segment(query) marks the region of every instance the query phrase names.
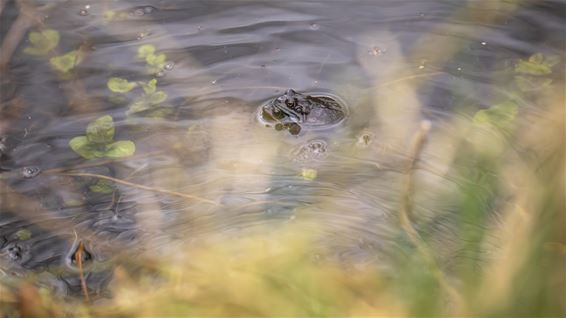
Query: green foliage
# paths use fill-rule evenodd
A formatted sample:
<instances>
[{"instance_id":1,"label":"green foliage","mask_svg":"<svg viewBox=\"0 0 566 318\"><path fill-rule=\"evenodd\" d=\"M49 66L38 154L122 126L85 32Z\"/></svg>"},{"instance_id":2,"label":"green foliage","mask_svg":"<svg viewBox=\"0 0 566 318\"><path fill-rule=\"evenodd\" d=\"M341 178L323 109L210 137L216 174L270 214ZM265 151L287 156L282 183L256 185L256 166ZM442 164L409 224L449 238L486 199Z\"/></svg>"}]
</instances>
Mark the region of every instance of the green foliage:
<instances>
[{"instance_id":1,"label":"green foliage","mask_svg":"<svg viewBox=\"0 0 566 318\"><path fill-rule=\"evenodd\" d=\"M134 82L130 82L127 80L122 78L114 77L113 77L108 80L107 85L108 89L116 93L127 93L136 87L137 87L138 84Z\"/></svg>"},{"instance_id":2,"label":"green foliage","mask_svg":"<svg viewBox=\"0 0 566 318\"><path fill-rule=\"evenodd\" d=\"M29 240L32 236L32 232L27 229L21 229L16 232L15 235L20 241Z\"/></svg>"},{"instance_id":3,"label":"green foliage","mask_svg":"<svg viewBox=\"0 0 566 318\"><path fill-rule=\"evenodd\" d=\"M154 45L147 44L139 47L137 53L137 57L145 60L151 72L157 72L163 69L166 63L167 56L163 53L156 53L156 49Z\"/></svg>"},{"instance_id":4,"label":"green foliage","mask_svg":"<svg viewBox=\"0 0 566 318\"><path fill-rule=\"evenodd\" d=\"M519 60L515 65L515 71L518 75L515 76L515 83L521 92L530 92L543 90L547 88L552 84L553 80L547 77L552 74L553 67L560 62L560 57L554 56L547 57L540 53L532 55L528 60Z\"/></svg>"},{"instance_id":5,"label":"green foliage","mask_svg":"<svg viewBox=\"0 0 566 318\"><path fill-rule=\"evenodd\" d=\"M515 81L519 89L524 92L543 90L551 85L553 81L549 78L538 77L528 76L515 76Z\"/></svg>"},{"instance_id":6,"label":"green foliage","mask_svg":"<svg viewBox=\"0 0 566 318\"><path fill-rule=\"evenodd\" d=\"M148 64L155 67L161 68L165 65L166 59L166 55L163 53L157 55L151 54L146 57L146 60L147 64Z\"/></svg>"},{"instance_id":7,"label":"green foliage","mask_svg":"<svg viewBox=\"0 0 566 318\"><path fill-rule=\"evenodd\" d=\"M80 62L80 53L77 49L60 56L52 57L49 61L53 68L59 71L64 73L68 73L72 69Z\"/></svg>"},{"instance_id":8,"label":"green foliage","mask_svg":"<svg viewBox=\"0 0 566 318\"><path fill-rule=\"evenodd\" d=\"M131 141L127 140L119 141L114 141L114 136L115 130L113 120L111 116L105 115L88 124L86 131L86 136L80 136L72 138L69 143L70 148L84 158L89 159L104 157L111 158L119 158L131 156L135 153L135 144Z\"/></svg>"},{"instance_id":9,"label":"green foliage","mask_svg":"<svg viewBox=\"0 0 566 318\"><path fill-rule=\"evenodd\" d=\"M114 136L115 130L112 117L108 115L105 115L95 120L88 125L86 131L86 135L89 141L93 143L108 143L112 141Z\"/></svg>"},{"instance_id":10,"label":"green foliage","mask_svg":"<svg viewBox=\"0 0 566 318\"><path fill-rule=\"evenodd\" d=\"M95 184L90 186L89 188L92 192L99 193L112 193L114 190L114 185L111 181L105 180L98 180Z\"/></svg>"},{"instance_id":11,"label":"green foliage","mask_svg":"<svg viewBox=\"0 0 566 318\"><path fill-rule=\"evenodd\" d=\"M137 54L138 58L144 59L148 57L149 55L153 55L154 54L156 50L154 45L148 44L139 46Z\"/></svg>"},{"instance_id":12,"label":"green foliage","mask_svg":"<svg viewBox=\"0 0 566 318\"><path fill-rule=\"evenodd\" d=\"M155 92L156 91L157 81L156 79L151 79L147 84L143 83L141 83L141 85L143 89L146 94L151 94Z\"/></svg>"},{"instance_id":13,"label":"green foliage","mask_svg":"<svg viewBox=\"0 0 566 318\"><path fill-rule=\"evenodd\" d=\"M560 57L556 56L545 57L542 53L538 53L533 55L527 60L522 59L518 61L515 65L515 72L521 74L540 76L541 75L547 75L552 73L552 68L560 62Z\"/></svg>"},{"instance_id":14,"label":"green foliage","mask_svg":"<svg viewBox=\"0 0 566 318\"><path fill-rule=\"evenodd\" d=\"M493 106L487 109L480 110L474 115L473 119L474 123L479 124L487 124L495 127L504 128L509 128L513 123L517 114L518 106L513 100L509 100L502 103Z\"/></svg>"},{"instance_id":15,"label":"green foliage","mask_svg":"<svg viewBox=\"0 0 566 318\"><path fill-rule=\"evenodd\" d=\"M106 148L105 156L109 158L118 158L127 157L133 155L135 151L135 145L132 141L126 140L117 141L107 145Z\"/></svg>"},{"instance_id":16,"label":"green foliage","mask_svg":"<svg viewBox=\"0 0 566 318\"><path fill-rule=\"evenodd\" d=\"M317 176L317 170L314 169L304 168L303 167L301 175L305 181L313 181Z\"/></svg>"},{"instance_id":17,"label":"green foliage","mask_svg":"<svg viewBox=\"0 0 566 318\"><path fill-rule=\"evenodd\" d=\"M59 32L54 30L48 29L38 32L29 32L28 39L31 45L24 49L24 53L38 56L47 55L51 51L58 45L60 38Z\"/></svg>"},{"instance_id":18,"label":"green foliage","mask_svg":"<svg viewBox=\"0 0 566 318\"><path fill-rule=\"evenodd\" d=\"M145 94L136 99L130 106L127 113L132 114L143 112L150 110L157 110L156 106L157 107L167 100L168 96L167 92L161 91L157 91L157 79L153 79L146 83L140 83L145 93ZM156 117L162 117L161 115Z\"/></svg>"}]
</instances>

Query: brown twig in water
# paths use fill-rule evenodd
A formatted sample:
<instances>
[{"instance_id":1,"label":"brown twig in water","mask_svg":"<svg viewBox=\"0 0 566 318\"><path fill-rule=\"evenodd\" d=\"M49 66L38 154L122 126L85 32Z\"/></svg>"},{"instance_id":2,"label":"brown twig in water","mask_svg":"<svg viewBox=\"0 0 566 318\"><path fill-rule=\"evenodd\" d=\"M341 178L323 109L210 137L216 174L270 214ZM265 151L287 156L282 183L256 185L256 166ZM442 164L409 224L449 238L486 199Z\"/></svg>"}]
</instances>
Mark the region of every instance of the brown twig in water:
<instances>
[{"instance_id":1,"label":"brown twig in water","mask_svg":"<svg viewBox=\"0 0 566 318\"><path fill-rule=\"evenodd\" d=\"M377 86L385 86L394 84L406 81L406 80L410 80L415 79L426 77L430 77L438 75L447 74L447 73L438 71L440 72L435 72L419 74L412 75L404 77L390 81L378 84Z\"/></svg>"},{"instance_id":2,"label":"brown twig in water","mask_svg":"<svg viewBox=\"0 0 566 318\"><path fill-rule=\"evenodd\" d=\"M91 177L110 181L127 186L144 190L148 191L161 193L169 195L207 203L217 206L222 205L217 202L196 196L174 191L152 187L147 186L130 182L124 180L102 175L90 173L49 173L52 175L66 176L85 177Z\"/></svg>"},{"instance_id":3,"label":"brown twig in water","mask_svg":"<svg viewBox=\"0 0 566 318\"><path fill-rule=\"evenodd\" d=\"M413 207L412 197L414 193L414 180L413 171L425 144L430 128L430 122L423 120L419 131L415 136L412 147L412 151L409 157L409 161L405 169L405 179L404 186L401 198L401 205L399 213L400 223L403 230L407 235L409 239L423 258L438 281L440 285L450 296L456 305L462 306L463 302L461 296L450 284L423 240L411 222Z\"/></svg>"},{"instance_id":4,"label":"brown twig in water","mask_svg":"<svg viewBox=\"0 0 566 318\"><path fill-rule=\"evenodd\" d=\"M0 15L2 14L3 10L7 4L8 2L8 0L0 0Z\"/></svg>"},{"instance_id":5,"label":"brown twig in water","mask_svg":"<svg viewBox=\"0 0 566 318\"><path fill-rule=\"evenodd\" d=\"M12 25L3 41L2 41L0 49L0 72L4 72L7 66L10 61L13 54L29 28L33 25L33 19L28 15L21 13L16 20Z\"/></svg>"},{"instance_id":6,"label":"brown twig in water","mask_svg":"<svg viewBox=\"0 0 566 318\"><path fill-rule=\"evenodd\" d=\"M78 241L78 246L76 251L74 255L79 270L79 274L81 285L82 290L84 295L87 302L90 302L90 299L86 282L84 275L83 267L82 262L83 253L85 249L84 247L84 243L82 241L78 239L78 235L75 231L75 236Z\"/></svg>"}]
</instances>

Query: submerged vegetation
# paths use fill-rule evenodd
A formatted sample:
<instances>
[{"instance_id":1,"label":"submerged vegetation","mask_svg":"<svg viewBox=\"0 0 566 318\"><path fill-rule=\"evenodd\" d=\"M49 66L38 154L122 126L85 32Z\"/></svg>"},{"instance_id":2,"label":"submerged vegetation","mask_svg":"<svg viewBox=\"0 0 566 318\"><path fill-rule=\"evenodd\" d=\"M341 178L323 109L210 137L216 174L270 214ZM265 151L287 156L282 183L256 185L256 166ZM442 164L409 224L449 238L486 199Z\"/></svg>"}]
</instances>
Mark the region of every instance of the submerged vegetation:
<instances>
[{"instance_id":1,"label":"submerged vegetation","mask_svg":"<svg viewBox=\"0 0 566 318\"><path fill-rule=\"evenodd\" d=\"M242 116L236 102L226 102L188 111L171 98L164 72L173 70L169 55L152 44L137 45L127 54L135 65L143 64L144 73L132 75L113 69L101 75L105 106L86 110L73 104L77 99L89 106L98 104L78 86L81 81L77 68L88 67L90 61L84 47L63 53L57 52L65 35L40 23L26 33L28 43L21 51L51 66L61 82L73 82L65 111L86 124L75 134L63 134L66 166L43 165L48 168L29 177L0 168L2 211L30 221L47 219L51 210L68 212L65 217L35 225L70 244L63 266L42 265L38 271L10 265L21 264L39 235L23 227L0 238L0 313L6 317L445 317L558 317L566 314L566 253L564 107L563 57L547 52L506 58L504 67L491 75L490 104L478 104L471 98L458 98L478 88L466 81L451 93L456 101L452 116L439 122L421 117L422 103L413 102L417 115L401 123L397 105L406 106L429 79L445 71L404 75L397 73L378 79L368 91L377 96L351 108L351 126L332 135L333 143L312 139L320 144L316 154L304 154L313 147L301 147L301 160L280 164L280 149L290 145L274 138L288 138L258 125L248 127L254 107L241 107L250 113ZM135 220L140 228L132 242L108 239L109 235L126 236L122 200L139 204ZM105 6L102 16L106 26L156 11L155 7L138 7L129 15ZM41 198L44 188L64 187L67 197L58 200ZM110 213L110 217L92 225L79 212L80 208L90 213ZM243 215L249 222L248 228L226 229L221 225ZM369 202L370 216L358 212L367 206L352 204L348 195L356 193ZM304 191L295 197L272 195L279 188ZM283 218L272 211L281 204L291 206L292 214ZM260 223L246 209L256 206L266 207ZM249 188L250 178L260 179L267 170L271 181ZM21 187L24 178L39 182L37 193ZM214 112L211 121L195 125L195 118ZM50 283L52 278L76 282L65 287ZM338 173L324 164L333 160L341 165ZM343 218L345 224L326 222L336 214ZM103 236L90 227L109 226ZM23 0L19 10L37 10ZM0 159L4 160L12 154L3 146ZM364 250L366 258L353 256L355 249ZM381 70L366 66L367 74L378 74ZM394 64L402 69L408 64L400 58ZM457 53L438 51L449 60ZM223 192L236 191L214 199L206 198ZM205 162L208 170L190 169ZM212 148L211 156L200 154L204 148ZM355 117L360 108L371 110ZM236 148L232 143L249 137ZM102 287L93 284L96 279L104 282ZM342 192L331 192L335 183ZM369 229L371 236L357 235ZM319 202L308 198L320 194Z\"/></svg>"}]
</instances>

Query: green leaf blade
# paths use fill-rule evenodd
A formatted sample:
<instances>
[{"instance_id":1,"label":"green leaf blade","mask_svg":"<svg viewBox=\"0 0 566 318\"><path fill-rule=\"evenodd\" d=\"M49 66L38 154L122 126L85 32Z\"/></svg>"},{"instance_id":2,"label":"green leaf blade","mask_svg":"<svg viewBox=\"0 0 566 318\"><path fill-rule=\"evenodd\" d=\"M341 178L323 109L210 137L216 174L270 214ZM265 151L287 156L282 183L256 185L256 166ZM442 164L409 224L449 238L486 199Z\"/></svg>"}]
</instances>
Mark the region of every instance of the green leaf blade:
<instances>
[{"instance_id":1,"label":"green leaf blade","mask_svg":"<svg viewBox=\"0 0 566 318\"><path fill-rule=\"evenodd\" d=\"M52 57L49 61L52 67L59 71L63 73L67 73L77 65L79 61L79 51L75 50L60 56Z\"/></svg>"},{"instance_id":2,"label":"green leaf blade","mask_svg":"<svg viewBox=\"0 0 566 318\"><path fill-rule=\"evenodd\" d=\"M130 82L127 80L122 78L114 77L113 77L108 80L107 85L108 89L113 92L118 93L127 93L136 87L138 84L134 82Z\"/></svg>"},{"instance_id":3,"label":"green leaf blade","mask_svg":"<svg viewBox=\"0 0 566 318\"><path fill-rule=\"evenodd\" d=\"M89 142L101 144L106 144L112 142L114 136L115 130L112 116L106 115L96 119L87 126L86 132L86 136Z\"/></svg>"},{"instance_id":4,"label":"green leaf blade","mask_svg":"<svg viewBox=\"0 0 566 318\"><path fill-rule=\"evenodd\" d=\"M157 105L162 103L168 98L168 94L166 92L162 91L158 91L149 96L149 103L152 105Z\"/></svg>"},{"instance_id":5,"label":"green leaf blade","mask_svg":"<svg viewBox=\"0 0 566 318\"><path fill-rule=\"evenodd\" d=\"M85 136L80 136L72 138L69 142L69 145L72 150L76 153L82 157L86 159L92 159L97 157L95 149L92 146L89 142L87 137Z\"/></svg>"},{"instance_id":6,"label":"green leaf blade","mask_svg":"<svg viewBox=\"0 0 566 318\"><path fill-rule=\"evenodd\" d=\"M148 44L146 44L139 47L137 53L138 58L146 59L149 55L153 55L154 54L156 50L154 45Z\"/></svg>"},{"instance_id":7,"label":"green leaf blade","mask_svg":"<svg viewBox=\"0 0 566 318\"><path fill-rule=\"evenodd\" d=\"M54 30L48 29L40 32L29 32L28 39L31 45L24 49L24 53L37 56L46 55L51 51L58 46L60 38L59 32Z\"/></svg>"},{"instance_id":8,"label":"green leaf blade","mask_svg":"<svg viewBox=\"0 0 566 318\"><path fill-rule=\"evenodd\" d=\"M122 141L117 141L108 145L106 149L105 156L112 159L132 156L135 152L136 147L132 141L128 140L120 140Z\"/></svg>"}]
</instances>

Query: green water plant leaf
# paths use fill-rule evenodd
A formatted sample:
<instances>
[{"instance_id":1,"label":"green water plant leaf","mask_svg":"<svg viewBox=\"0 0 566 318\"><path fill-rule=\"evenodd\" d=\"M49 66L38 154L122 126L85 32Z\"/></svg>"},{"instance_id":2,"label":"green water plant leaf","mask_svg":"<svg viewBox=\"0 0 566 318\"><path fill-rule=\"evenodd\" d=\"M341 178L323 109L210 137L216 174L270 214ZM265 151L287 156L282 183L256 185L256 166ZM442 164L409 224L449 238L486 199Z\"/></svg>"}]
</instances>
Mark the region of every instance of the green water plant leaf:
<instances>
[{"instance_id":1,"label":"green water plant leaf","mask_svg":"<svg viewBox=\"0 0 566 318\"><path fill-rule=\"evenodd\" d=\"M144 99L146 98L142 98L133 102L130 106L127 112L127 114L130 114L142 112L147 110L150 109L151 105Z\"/></svg>"},{"instance_id":2,"label":"green water plant leaf","mask_svg":"<svg viewBox=\"0 0 566 318\"><path fill-rule=\"evenodd\" d=\"M146 94L151 94L155 92L156 90L157 83L157 79L151 79L147 84L143 83L141 83L143 89Z\"/></svg>"},{"instance_id":3,"label":"green water plant leaf","mask_svg":"<svg viewBox=\"0 0 566 318\"><path fill-rule=\"evenodd\" d=\"M71 149L81 156L86 159L101 158L99 157L117 158L126 157L134 154L135 150L135 144L131 141L128 140L114 141L115 130L112 116L106 115L96 119L89 124L86 129L86 136L80 136L72 138L69 142Z\"/></svg>"},{"instance_id":4,"label":"green water plant leaf","mask_svg":"<svg viewBox=\"0 0 566 318\"><path fill-rule=\"evenodd\" d=\"M542 53L538 53L533 55L527 59L522 59L518 61L515 65L515 72L520 74L524 74L538 76L551 74L554 66L560 62L560 57L556 56L552 56L546 57Z\"/></svg>"},{"instance_id":5,"label":"green water plant leaf","mask_svg":"<svg viewBox=\"0 0 566 318\"><path fill-rule=\"evenodd\" d=\"M56 48L59 43L60 37L59 32L51 29L47 29L39 32L29 32L28 39L31 45L24 49L24 53L37 56L46 55L55 48Z\"/></svg>"},{"instance_id":6,"label":"green water plant leaf","mask_svg":"<svg viewBox=\"0 0 566 318\"><path fill-rule=\"evenodd\" d=\"M99 193L112 193L114 190L114 183L108 180L99 180L94 184L89 187L89 188L92 192Z\"/></svg>"},{"instance_id":7,"label":"green water plant leaf","mask_svg":"<svg viewBox=\"0 0 566 318\"><path fill-rule=\"evenodd\" d=\"M137 53L138 58L146 59L149 55L153 55L154 54L156 50L154 45L150 44L146 44L139 47Z\"/></svg>"},{"instance_id":8,"label":"green water plant leaf","mask_svg":"<svg viewBox=\"0 0 566 318\"><path fill-rule=\"evenodd\" d=\"M102 157L103 152L97 151L96 147L92 144L91 144L86 136L78 136L73 138L69 141L69 145L74 152L78 154L82 157L86 159L92 159L98 157Z\"/></svg>"},{"instance_id":9,"label":"green water plant leaf","mask_svg":"<svg viewBox=\"0 0 566 318\"><path fill-rule=\"evenodd\" d=\"M138 84L134 82L129 82L128 80L121 78L115 77L113 77L108 80L107 85L108 89L116 93L127 93L137 86Z\"/></svg>"},{"instance_id":10,"label":"green water plant leaf","mask_svg":"<svg viewBox=\"0 0 566 318\"><path fill-rule=\"evenodd\" d=\"M114 136L115 130L112 116L106 115L96 119L87 126L86 133L89 142L94 143L99 143L104 144L112 142Z\"/></svg>"},{"instance_id":11,"label":"green water plant leaf","mask_svg":"<svg viewBox=\"0 0 566 318\"><path fill-rule=\"evenodd\" d=\"M121 141L117 141L108 145L106 149L105 156L109 158L119 158L131 156L135 153L135 145L132 141L126 140Z\"/></svg>"},{"instance_id":12,"label":"green water plant leaf","mask_svg":"<svg viewBox=\"0 0 566 318\"><path fill-rule=\"evenodd\" d=\"M49 61L53 68L61 72L66 73L75 67L80 61L80 55L78 50L74 50L60 56L52 57Z\"/></svg>"},{"instance_id":13,"label":"green water plant leaf","mask_svg":"<svg viewBox=\"0 0 566 318\"><path fill-rule=\"evenodd\" d=\"M151 105L155 105L163 103L166 99L167 99L168 95L166 92L162 91L158 91L148 96L149 102Z\"/></svg>"},{"instance_id":14,"label":"green water plant leaf","mask_svg":"<svg viewBox=\"0 0 566 318\"><path fill-rule=\"evenodd\" d=\"M21 241L28 240L32 237L32 232L27 229L20 229L22 230L18 230L15 234L16 238Z\"/></svg>"},{"instance_id":15,"label":"green water plant leaf","mask_svg":"<svg viewBox=\"0 0 566 318\"><path fill-rule=\"evenodd\" d=\"M317 170L308 168L303 168L301 174L304 180L308 181L312 181L316 179L318 172L317 174Z\"/></svg>"},{"instance_id":16,"label":"green water plant leaf","mask_svg":"<svg viewBox=\"0 0 566 318\"><path fill-rule=\"evenodd\" d=\"M502 128L508 128L514 121L517 114L518 106L513 100L509 100L502 103L493 106L487 109L480 110L474 115L473 119L474 123L479 124L486 124L497 127Z\"/></svg>"},{"instance_id":17,"label":"green water plant leaf","mask_svg":"<svg viewBox=\"0 0 566 318\"><path fill-rule=\"evenodd\" d=\"M515 76L515 81L520 90L524 92L531 91L536 91L544 89L552 84L552 79L544 77L528 76Z\"/></svg>"},{"instance_id":18,"label":"green water plant leaf","mask_svg":"<svg viewBox=\"0 0 566 318\"><path fill-rule=\"evenodd\" d=\"M161 68L165 65L166 61L166 54L162 53L161 54L155 55L156 54L151 54L147 55L145 59L148 65L156 67Z\"/></svg>"}]
</instances>

